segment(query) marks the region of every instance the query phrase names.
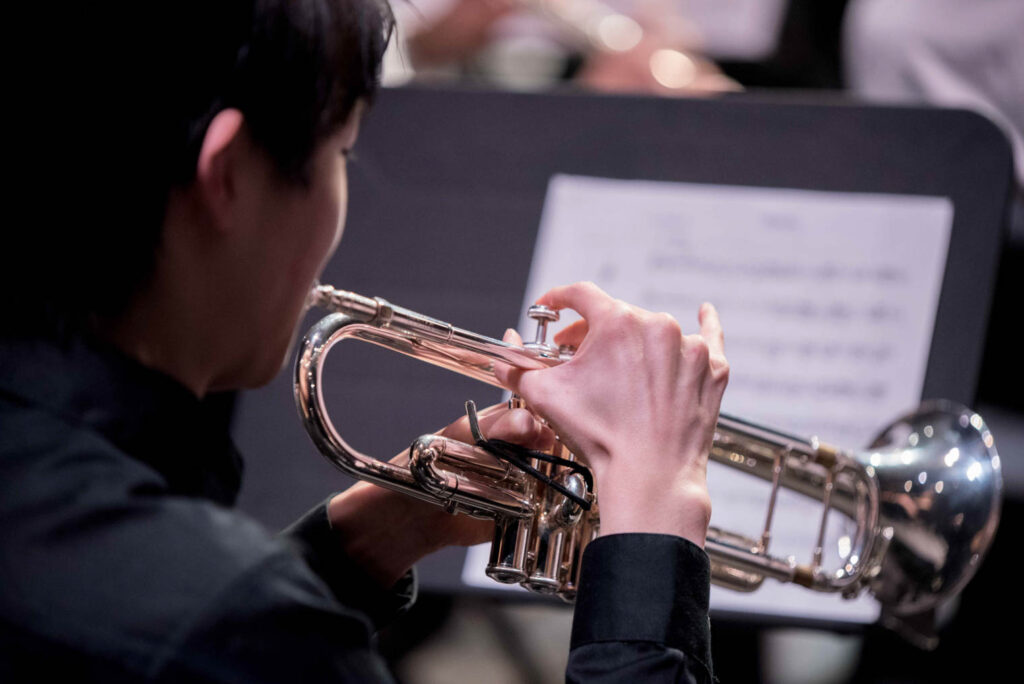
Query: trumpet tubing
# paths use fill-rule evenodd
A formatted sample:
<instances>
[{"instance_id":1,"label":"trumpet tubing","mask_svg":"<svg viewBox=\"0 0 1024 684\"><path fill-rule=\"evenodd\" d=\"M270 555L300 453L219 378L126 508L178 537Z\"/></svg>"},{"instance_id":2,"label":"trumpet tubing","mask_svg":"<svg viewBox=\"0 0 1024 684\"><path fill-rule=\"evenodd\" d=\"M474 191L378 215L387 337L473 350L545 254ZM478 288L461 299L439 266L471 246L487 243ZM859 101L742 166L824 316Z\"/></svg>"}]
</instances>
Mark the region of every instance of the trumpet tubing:
<instances>
[{"instance_id":1,"label":"trumpet tubing","mask_svg":"<svg viewBox=\"0 0 1024 684\"><path fill-rule=\"evenodd\" d=\"M975 572L990 545L998 524L1002 491L1001 465L990 433L979 415L951 402L930 402L886 427L867 450L853 452L720 414L709 458L770 484L768 504L757 538L714 527L709 528L705 549L711 560L713 583L739 591L754 591L768 578L850 598L866 589L881 603L884 622L926 648L935 641L917 617L959 592ZM539 323L535 340L521 347L486 337L374 298L319 285L310 294L310 303L331 310L305 336L296 364L295 395L301 419L319 450L344 472L456 511L496 520L487 574L499 582L518 583L533 591L574 599L582 552L600 530L598 489L581 456L571 454L557 441L553 459L532 457L527 464L500 459L485 449L435 435L422 435L411 446L408 467L401 467L359 452L343 441L322 404L322 365L329 350L343 339L359 339L500 387L494 372L502 363L519 369L541 369L569 361L574 351L546 343L546 325L559 315L543 307L531 307L530 315ZM799 562L794 554L778 555L771 547L772 529L782 488L821 501L821 514L814 527L816 541ZM823 548L829 516L836 511L856 523L838 567L825 567Z\"/></svg>"}]
</instances>

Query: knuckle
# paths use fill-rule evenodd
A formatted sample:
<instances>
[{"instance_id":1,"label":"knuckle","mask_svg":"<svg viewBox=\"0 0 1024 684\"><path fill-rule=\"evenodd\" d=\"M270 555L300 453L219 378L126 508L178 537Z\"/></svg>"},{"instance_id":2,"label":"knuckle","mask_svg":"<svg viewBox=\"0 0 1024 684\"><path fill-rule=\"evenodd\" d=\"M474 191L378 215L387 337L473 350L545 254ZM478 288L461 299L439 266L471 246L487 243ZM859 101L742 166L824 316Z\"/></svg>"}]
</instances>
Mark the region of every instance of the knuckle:
<instances>
[{"instance_id":1,"label":"knuckle","mask_svg":"<svg viewBox=\"0 0 1024 684\"><path fill-rule=\"evenodd\" d=\"M710 353L708 343L703 337L694 335L692 336L687 336L684 340L683 354L689 359L696 360L708 360Z\"/></svg>"},{"instance_id":2,"label":"knuckle","mask_svg":"<svg viewBox=\"0 0 1024 684\"><path fill-rule=\"evenodd\" d=\"M507 418L507 425L509 432L520 434L527 434L532 430L533 424L533 419L531 414L523 408L517 408L509 411Z\"/></svg>"},{"instance_id":3,"label":"knuckle","mask_svg":"<svg viewBox=\"0 0 1024 684\"><path fill-rule=\"evenodd\" d=\"M667 313L658 314L659 322L659 326L663 334L671 338L676 338L681 340L683 335L681 326L674 316Z\"/></svg>"},{"instance_id":4,"label":"knuckle","mask_svg":"<svg viewBox=\"0 0 1024 684\"><path fill-rule=\"evenodd\" d=\"M719 366L716 370L716 378L723 386L728 384L730 376L730 365L726 362Z\"/></svg>"},{"instance_id":5,"label":"knuckle","mask_svg":"<svg viewBox=\"0 0 1024 684\"><path fill-rule=\"evenodd\" d=\"M656 313L645 316L646 330L652 342L661 346L667 347L675 351L679 350L683 343L683 335L681 327L674 317L666 313Z\"/></svg>"},{"instance_id":6,"label":"knuckle","mask_svg":"<svg viewBox=\"0 0 1024 684\"><path fill-rule=\"evenodd\" d=\"M698 484L692 483L683 488L684 494L687 501L687 507L692 515L706 526L710 522L712 511L712 501L706 486Z\"/></svg>"},{"instance_id":7,"label":"knuckle","mask_svg":"<svg viewBox=\"0 0 1024 684\"><path fill-rule=\"evenodd\" d=\"M730 364L725 355L720 352L711 354L710 362L714 376L727 382L730 372Z\"/></svg>"},{"instance_id":8,"label":"knuckle","mask_svg":"<svg viewBox=\"0 0 1024 684\"><path fill-rule=\"evenodd\" d=\"M595 298L605 296L605 294L595 282L587 280L589 281L583 281L576 283L575 287L579 293L588 297L589 298Z\"/></svg>"},{"instance_id":9,"label":"knuckle","mask_svg":"<svg viewBox=\"0 0 1024 684\"><path fill-rule=\"evenodd\" d=\"M619 300L616 300L610 315L611 320L617 329L626 330L637 327L640 322L637 312L629 305Z\"/></svg>"}]
</instances>

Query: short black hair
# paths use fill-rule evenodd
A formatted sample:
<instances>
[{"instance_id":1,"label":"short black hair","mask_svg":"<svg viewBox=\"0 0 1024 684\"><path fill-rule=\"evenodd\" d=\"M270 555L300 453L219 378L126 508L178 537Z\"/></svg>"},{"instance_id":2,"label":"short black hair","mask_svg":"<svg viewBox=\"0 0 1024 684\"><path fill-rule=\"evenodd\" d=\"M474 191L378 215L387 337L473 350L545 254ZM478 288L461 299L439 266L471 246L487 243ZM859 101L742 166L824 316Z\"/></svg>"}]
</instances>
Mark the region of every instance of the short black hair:
<instances>
[{"instance_id":1,"label":"short black hair","mask_svg":"<svg viewBox=\"0 0 1024 684\"><path fill-rule=\"evenodd\" d=\"M245 115L248 132L287 182L305 183L313 149L347 120L359 100L371 101L378 88L381 62L395 23L385 0L156 0L149 2L86 3L80 17L69 13L49 20L61 24L53 34L42 36L25 57L36 66L32 96L24 96L48 122L40 129L53 148L37 150L39 169L28 170L30 223L5 226L4 249L20 263L4 264L2 282L7 297L19 299L1 315L0 327L17 328L19 320L58 316L62 321L119 313L152 272L170 191L191 184L205 131L217 112L236 107ZM29 283L9 277L24 267L34 271ZM25 249L11 248L28 237Z\"/></svg>"}]
</instances>

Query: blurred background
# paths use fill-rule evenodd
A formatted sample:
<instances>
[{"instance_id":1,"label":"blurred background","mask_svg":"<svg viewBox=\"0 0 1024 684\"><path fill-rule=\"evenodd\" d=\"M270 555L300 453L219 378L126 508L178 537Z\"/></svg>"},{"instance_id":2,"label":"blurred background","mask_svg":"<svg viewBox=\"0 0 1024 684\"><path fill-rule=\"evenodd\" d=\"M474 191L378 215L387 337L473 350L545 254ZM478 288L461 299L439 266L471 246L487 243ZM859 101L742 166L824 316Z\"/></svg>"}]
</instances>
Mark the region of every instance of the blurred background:
<instances>
[{"instance_id":1,"label":"blurred background","mask_svg":"<svg viewBox=\"0 0 1024 684\"><path fill-rule=\"evenodd\" d=\"M540 93L601 93L610 98L698 98L770 103L774 100L914 105L972 110L990 119L1008 140L1015 160L1011 196L1007 198L992 302L981 302L989 311L974 405L992 426L1003 459L1007 488L999 534L979 573L950 611L937 651L921 652L880 627L836 630L785 627L731 617L711 621L715 668L720 681L790 683L946 681L969 677L1010 678L1016 663L1011 644L1021 606L1010 578L1012 545L1019 533L1024 486L1024 361L1015 342L1024 284L1024 8L1021 0L602 0L417 0L396 3L400 31L386 62L385 83L393 88L412 87L454 92L507 90ZM380 636L380 647L402 682L562 682L568 647L572 608L556 602L522 597L511 600L486 592L453 593L427 590L411 613ZM246 429L260 420L262 402L287 405L290 379L283 376L270 388L242 401L236 435L244 454L266 447L266 435ZM281 526L292 512L267 509L268 483L259 462L253 464L241 503L268 524ZM358 264L348 264L340 286L358 288ZM444 318L429 301L395 302ZM415 130L418 113L410 110L402 115ZM389 399L380 397L380 411L397 411ZM521 282L507 302L517 308ZM484 298L470 306L486 307L493 303ZM372 165L354 173L375 174Z\"/></svg>"}]
</instances>

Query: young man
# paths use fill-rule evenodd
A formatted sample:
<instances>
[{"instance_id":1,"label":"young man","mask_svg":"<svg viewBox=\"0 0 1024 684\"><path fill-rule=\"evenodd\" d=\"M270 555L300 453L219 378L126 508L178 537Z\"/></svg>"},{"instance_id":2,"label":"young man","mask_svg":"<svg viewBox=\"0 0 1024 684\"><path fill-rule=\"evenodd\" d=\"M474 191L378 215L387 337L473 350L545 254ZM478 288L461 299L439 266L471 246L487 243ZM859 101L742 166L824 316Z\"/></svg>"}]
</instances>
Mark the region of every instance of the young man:
<instances>
[{"instance_id":1,"label":"young man","mask_svg":"<svg viewBox=\"0 0 1024 684\"><path fill-rule=\"evenodd\" d=\"M389 674L370 644L374 629L411 601L415 584L408 570L417 559L441 546L489 539L488 525L363 483L327 501L278 538L231 508L240 483L240 463L223 425L201 400L211 392L257 386L269 380L287 359L307 292L340 239L346 204L346 159L372 95L391 19L377 0L266 0L214 4L181 0L156 10L129 4L115 22L89 15L55 48L63 82L84 86L89 98L53 85L45 105L68 117L53 137L77 144L63 160L72 168L71 200L39 208L52 213L32 246L11 252L46 274L33 283L12 279L0 347L0 667L5 682L72 674L80 681L389 681ZM590 681L637 677L706 682L711 678L707 629L708 561L701 549L711 509L704 480L709 446L728 372L717 317L710 305L701 310L701 334L683 336L675 320L615 301L590 284L552 290L541 301L555 308L574 307L584 318L559 339L580 346L575 360L557 368L505 377L593 467L601 490L602 535L586 553L567 677ZM527 412L496 413L484 427L489 434L533 446L551 439ZM467 436L460 422L448 434Z\"/></svg>"}]
</instances>

